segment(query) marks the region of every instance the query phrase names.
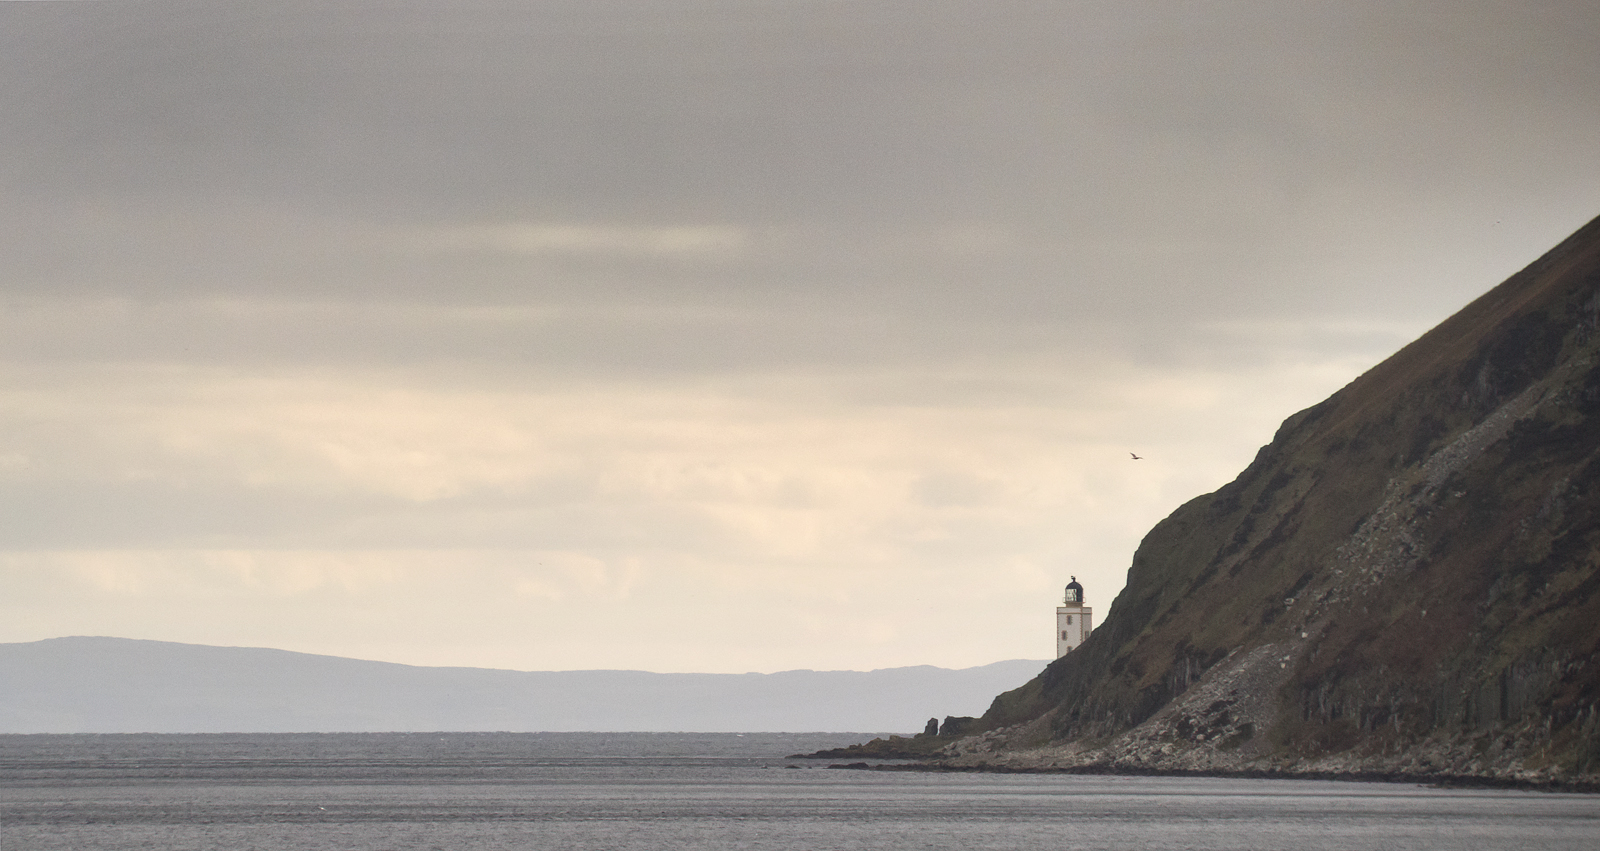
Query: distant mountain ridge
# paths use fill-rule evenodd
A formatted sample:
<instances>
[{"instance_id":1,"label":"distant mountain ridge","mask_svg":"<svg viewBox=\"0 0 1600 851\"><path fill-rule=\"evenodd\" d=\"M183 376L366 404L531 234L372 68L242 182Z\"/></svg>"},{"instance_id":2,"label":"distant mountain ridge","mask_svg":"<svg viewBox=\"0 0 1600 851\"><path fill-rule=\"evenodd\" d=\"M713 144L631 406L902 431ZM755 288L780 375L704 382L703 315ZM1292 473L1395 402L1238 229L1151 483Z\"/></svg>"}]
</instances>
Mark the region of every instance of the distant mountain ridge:
<instances>
[{"instance_id":1,"label":"distant mountain ridge","mask_svg":"<svg viewBox=\"0 0 1600 851\"><path fill-rule=\"evenodd\" d=\"M524 672L492 669L413 666L260 648L238 648L101 637L72 637L0 645L0 733L545 731L812 732L918 731L930 716L980 710L996 692L1016 687L1043 668L1045 661L1016 660L959 670L922 666L869 671L790 671L771 674L658 674L636 671Z\"/></svg>"},{"instance_id":2,"label":"distant mountain ridge","mask_svg":"<svg viewBox=\"0 0 1600 851\"><path fill-rule=\"evenodd\" d=\"M957 765L1038 769L1228 771L1475 778L1600 785L1600 219L1594 220L1542 257L1320 404L1291 416L1234 482L1182 506L1148 532L1133 557L1126 585L1093 635L1026 685L999 696L982 718L951 726L975 735L876 744L860 751L914 750Z\"/></svg>"}]
</instances>

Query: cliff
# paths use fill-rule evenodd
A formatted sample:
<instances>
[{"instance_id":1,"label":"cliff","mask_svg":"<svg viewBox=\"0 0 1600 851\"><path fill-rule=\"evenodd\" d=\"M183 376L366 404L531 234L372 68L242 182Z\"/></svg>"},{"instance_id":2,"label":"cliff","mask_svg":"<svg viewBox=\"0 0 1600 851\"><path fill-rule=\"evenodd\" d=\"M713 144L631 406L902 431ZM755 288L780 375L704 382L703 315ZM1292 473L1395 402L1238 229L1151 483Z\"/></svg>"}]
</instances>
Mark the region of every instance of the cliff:
<instances>
[{"instance_id":1,"label":"cliff","mask_svg":"<svg viewBox=\"0 0 1600 851\"><path fill-rule=\"evenodd\" d=\"M1289 418L1236 481L1184 505L1150 531L1133 557L1126 585L1089 641L1022 687L998 697L969 737L941 737L938 759L955 766L1132 770L1252 771L1447 776L1590 783L1600 779L1600 462L1600 224L1600 219L1328 399Z\"/></svg>"}]
</instances>

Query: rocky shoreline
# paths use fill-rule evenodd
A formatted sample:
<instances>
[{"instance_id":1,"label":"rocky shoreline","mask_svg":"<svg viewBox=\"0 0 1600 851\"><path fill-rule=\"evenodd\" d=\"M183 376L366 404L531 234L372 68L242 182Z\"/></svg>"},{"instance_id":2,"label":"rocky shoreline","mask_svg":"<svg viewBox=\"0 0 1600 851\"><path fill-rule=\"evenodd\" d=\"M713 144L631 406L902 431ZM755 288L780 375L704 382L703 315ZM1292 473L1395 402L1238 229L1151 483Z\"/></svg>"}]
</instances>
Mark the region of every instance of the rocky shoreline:
<instances>
[{"instance_id":1,"label":"rocky shoreline","mask_svg":"<svg viewBox=\"0 0 1600 851\"><path fill-rule=\"evenodd\" d=\"M1105 741L1044 741L1051 722L1049 715L1024 724L958 737L933 736L895 737L795 757L799 758L847 760L828 767L868 770L1214 777L1392 782L1452 787L1516 788L1600 794L1600 773L1571 773L1550 757L1554 750L1545 725L1531 721L1510 729L1441 731L1420 740L1371 739L1348 750L1314 757L1296 756L1292 751L1273 747L1264 736L1246 735L1235 724L1189 715L1181 710L1191 702L1181 701L1135 728Z\"/></svg>"},{"instance_id":2,"label":"rocky shoreline","mask_svg":"<svg viewBox=\"0 0 1600 851\"><path fill-rule=\"evenodd\" d=\"M1053 774L1097 776L1203 777L1243 779L1402 783L1441 788L1503 788L1578 794L1600 794L1600 778L1583 781L1559 779L1544 781L1474 775L1391 773L1379 772L1284 772L1264 770L1227 771L1223 770L1140 769L1103 765L1089 765L1070 767L1023 767L999 765L965 765L936 761L868 763L863 762L829 764L827 769L906 772L1023 774Z\"/></svg>"}]
</instances>

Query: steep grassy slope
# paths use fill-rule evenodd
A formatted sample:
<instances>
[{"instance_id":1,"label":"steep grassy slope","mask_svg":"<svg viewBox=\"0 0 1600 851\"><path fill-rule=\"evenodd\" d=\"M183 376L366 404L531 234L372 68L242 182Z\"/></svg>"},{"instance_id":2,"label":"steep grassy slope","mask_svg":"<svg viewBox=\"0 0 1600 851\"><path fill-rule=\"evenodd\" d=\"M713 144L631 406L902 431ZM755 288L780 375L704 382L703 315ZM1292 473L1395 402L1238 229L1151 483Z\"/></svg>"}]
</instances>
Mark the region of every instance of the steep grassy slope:
<instances>
[{"instance_id":1,"label":"steep grassy slope","mask_svg":"<svg viewBox=\"0 0 1600 851\"><path fill-rule=\"evenodd\" d=\"M946 749L958 761L1067 766L1089 763L1172 768L1256 768L1569 777L1600 772L1595 706L1600 696L1600 395L1600 219L1324 402L1291 417L1236 481L1181 507L1147 534L1105 622L1084 645L1025 686L998 698L980 723L990 733Z\"/></svg>"}]
</instances>

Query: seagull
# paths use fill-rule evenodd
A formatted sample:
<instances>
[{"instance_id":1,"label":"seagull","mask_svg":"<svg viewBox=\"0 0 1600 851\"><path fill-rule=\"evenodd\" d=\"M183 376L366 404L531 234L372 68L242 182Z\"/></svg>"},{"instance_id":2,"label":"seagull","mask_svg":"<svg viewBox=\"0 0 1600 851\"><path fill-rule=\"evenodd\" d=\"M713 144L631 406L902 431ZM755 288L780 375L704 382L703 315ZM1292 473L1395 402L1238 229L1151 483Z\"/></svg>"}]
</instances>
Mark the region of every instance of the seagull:
<instances>
[{"instance_id":1,"label":"seagull","mask_svg":"<svg viewBox=\"0 0 1600 851\"><path fill-rule=\"evenodd\" d=\"M1142 456L1137 455L1136 453L1130 452L1131 460L1143 460Z\"/></svg>"}]
</instances>

